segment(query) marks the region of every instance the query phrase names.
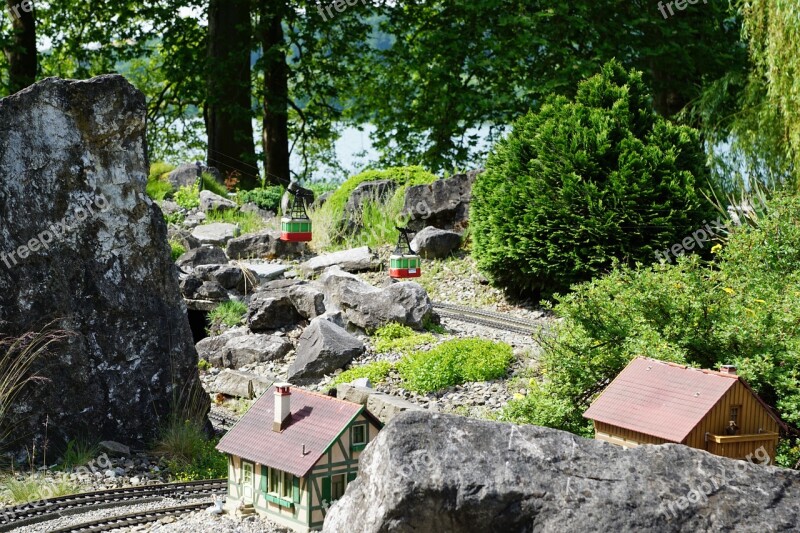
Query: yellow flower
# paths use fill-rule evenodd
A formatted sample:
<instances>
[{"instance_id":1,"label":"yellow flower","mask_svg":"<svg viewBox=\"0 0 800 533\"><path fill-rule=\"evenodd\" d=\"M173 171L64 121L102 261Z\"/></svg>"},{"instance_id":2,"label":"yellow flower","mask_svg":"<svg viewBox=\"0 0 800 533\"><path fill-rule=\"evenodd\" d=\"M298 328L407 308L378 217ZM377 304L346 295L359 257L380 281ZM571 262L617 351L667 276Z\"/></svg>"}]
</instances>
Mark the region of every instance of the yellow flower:
<instances>
[{"instance_id":1,"label":"yellow flower","mask_svg":"<svg viewBox=\"0 0 800 533\"><path fill-rule=\"evenodd\" d=\"M751 309L747 308L745 308L745 311L752 316L755 316L755 312Z\"/></svg>"},{"instance_id":2,"label":"yellow flower","mask_svg":"<svg viewBox=\"0 0 800 533\"><path fill-rule=\"evenodd\" d=\"M730 295L734 295L736 291L729 287L726 287L722 289Z\"/></svg>"},{"instance_id":3,"label":"yellow flower","mask_svg":"<svg viewBox=\"0 0 800 533\"><path fill-rule=\"evenodd\" d=\"M711 249L711 253L717 254L722 248L722 245L720 244L715 244Z\"/></svg>"},{"instance_id":4,"label":"yellow flower","mask_svg":"<svg viewBox=\"0 0 800 533\"><path fill-rule=\"evenodd\" d=\"M522 394L518 392L513 395L514 399L520 400L524 398L525 396Z\"/></svg>"},{"instance_id":5,"label":"yellow flower","mask_svg":"<svg viewBox=\"0 0 800 533\"><path fill-rule=\"evenodd\" d=\"M765 301L761 299L756 299L753 301L757 302L755 303L766 304L766 301Z\"/></svg>"}]
</instances>

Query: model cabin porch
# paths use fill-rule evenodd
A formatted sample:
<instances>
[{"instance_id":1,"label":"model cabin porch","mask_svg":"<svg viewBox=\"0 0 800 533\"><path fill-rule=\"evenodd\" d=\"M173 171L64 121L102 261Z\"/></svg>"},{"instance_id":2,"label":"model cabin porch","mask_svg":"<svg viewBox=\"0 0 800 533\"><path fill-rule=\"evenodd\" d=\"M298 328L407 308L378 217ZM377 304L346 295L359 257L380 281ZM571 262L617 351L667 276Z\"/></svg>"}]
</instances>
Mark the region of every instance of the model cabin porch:
<instances>
[{"instance_id":1,"label":"model cabin porch","mask_svg":"<svg viewBox=\"0 0 800 533\"><path fill-rule=\"evenodd\" d=\"M774 412L736 373L735 367L723 366L720 371L702 370L645 358L637 358L632 361L593 403L583 416L593 421L596 439L627 447L650 444L679 443L717 455L735 459L747 459L765 453L755 454L761 448L774 460L780 431L786 428Z\"/></svg>"},{"instance_id":2,"label":"model cabin porch","mask_svg":"<svg viewBox=\"0 0 800 533\"><path fill-rule=\"evenodd\" d=\"M280 524L300 532L321 529L328 506L343 495L347 485L357 477L360 453L377 435L382 425L360 405L291 387L287 384L277 384L264 393L238 423L223 437L217 448L228 455L229 470L227 510L231 512L240 508L251 509Z\"/></svg>"}]
</instances>

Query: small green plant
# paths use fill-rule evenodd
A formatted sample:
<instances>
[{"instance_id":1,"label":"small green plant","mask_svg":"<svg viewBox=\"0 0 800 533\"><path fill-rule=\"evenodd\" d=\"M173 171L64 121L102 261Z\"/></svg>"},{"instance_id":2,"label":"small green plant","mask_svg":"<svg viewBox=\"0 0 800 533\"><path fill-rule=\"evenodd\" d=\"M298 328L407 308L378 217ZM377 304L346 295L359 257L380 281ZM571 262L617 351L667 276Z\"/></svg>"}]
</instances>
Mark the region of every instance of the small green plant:
<instances>
[{"instance_id":1,"label":"small green plant","mask_svg":"<svg viewBox=\"0 0 800 533\"><path fill-rule=\"evenodd\" d=\"M227 476L227 457L215 449L216 440L207 440L199 423L188 420L181 422L173 419L165 429L156 447L156 452L164 455L172 478L179 481L192 481L202 479L222 478Z\"/></svg>"},{"instance_id":2,"label":"small green plant","mask_svg":"<svg viewBox=\"0 0 800 533\"><path fill-rule=\"evenodd\" d=\"M247 191L240 191L238 194L238 201L243 204L246 203L253 203L262 209L275 212L277 213L279 209L284 190L283 186L268 186L263 188L258 188Z\"/></svg>"},{"instance_id":3,"label":"small green plant","mask_svg":"<svg viewBox=\"0 0 800 533\"><path fill-rule=\"evenodd\" d=\"M432 343L436 341L435 337L429 333L419 333L407 326L395 323L390 323L377 329L373 335L375 340L374 347L376 352L381 353L395 352L406 353L422 345Z\"/></svg>"},{"instance_id":4,"label":"small green plant","mask_svg":"<svg viewBox=\"0 0 800 533\"><path fill-rule=\"evenodd\" d=\"M94 445L83 439L73 439L68 442L60 464L62 470L69 471L76 467L87 464L95 458L99 452L98 446Z\"/></svg>"},{"instance_id":5,"label":"small green plant","mask_svg":"<svg viewBox=\"0 0 800 533\"><path fill-rule=\"evenodd\" d=\"M228 196L228 191L226 187L218 182L214 177L214 176L204 171L201 176L203 186L203 190L207 190L222 197L227 198Z\"/></svg>"},{"instance_id":6,"label":"small green plant","mask_svg":"<svg viewBox=\"0 0 800 533\"><path fill-rule=\"evenodd\" d=\"M171 255L174 262L176 260L183 255L186 251L185 247L179 243L174 241L170 241Z\"/></svg>"},{"instance_id":7,"label":"small green plant","mask_svg":"<svg viewBox=\"0 0 800 533\"><path fill-rule=\"evenodd\" d=\"M206 223L223 222L238 225L242 234L254 233L266 227L264 220L255 213L247 212L243 212L232 210L226 210L222 211L211 211L207 213Z\"/></svg>"},{"instance_id":8,"label":"small green plant","mask_svg":"<svg viewBox=\"0 0 800 533\"><path fill-rule=\"evenodd\" d=\"M199 359L198 364L198 369L205 372L211 369L213 367L212 366L207 360L203 359Z\"/></svg>"},{"instance_id":9,"label":"small green plant","mask_svg":"<svg viewBox=\"0 0 800 533\"><path fill-rule=\"evenodd\" d=\"M199 207L200 202L199 197L199 189L196 183L190 186L182 186L174 195L175 202L182 208L189 210Z\"/></svg>"},{"instance_id":10,"label":"small green plant","mask_svg":"<svg viewBox=\"0 0 800 533\"><path fill-rule=\"evenodd\" d=\"M20 478L9 476L2 483L2 487L9 497L16 503L27 503L76 493L79 491L78 487L64 478L54 480L33 474Z\"/></svg>"},{"instance_id":11,"label":"small green plant","mask_svg":"<svg viewBox=\"0 0 800 533\"><path fill-rule=\"evenodd\" d=\"M385 361L376 361L362 366L354 367L339 374L331 383L327 389L331 389L342 383L348 383L356 379L367 378L374 384L384 381L389 374L393 367L392 363Z\"/></svg>"},{"instance_id":12,"label":"small green plant","mask_svg":"<svg viewBox=\"0 0 800 533\"><path fill-rule=\"evenodd\" d=\"M185 214L178 212L170 214L165 214L164 217L165 222L169 225L169 224L178 225L182 224L185 218Z\"/></svg>"},{"instance_id":13,"label":"small green plant","mask_svg":"<svg viewBox=\"0 0 800 533\"><path fill-rule=\"evenodd\" d=\"M167 174L176 168L174 165L162 161L158 161L151 164L148 181L155 181L161 179L165 179Z\"/></svg>"},{"instance_id":14,"label":"small green plant","mask_svg":"<svg viewBox=\"0 0 800 533\"><path fill-rule=\"evenodd\" d=\"M506 375L508 367L514 358L512 349L508 344L479 339L458 339L445 342L426 352L417 352L405 357L397 364L397 368L407 388L421 393L434 392L452 386L464 383L499 379Z\"/></svg>"},{"instance_id":15,"label":"small green plant","mask_svg":"<svg viewBox=\"0 0 800 533\"><path fill-rule=\"evenodd\" d=\"M167 182L159 180L148 181L146 188L146 192L150 198L156 201L161 201L173 194L174 191L171 185Z\"/></svg>"},{"instance_id":16,"label":"small green plant","mask_svg":"<svg viewBox=\"0 0 800 533\"><path fill-rule=\"evenodd\" d=\"M230 300L217 305L209 314L209 319L212 324L220 323L230 327L236 326L240 324L248 310L247 305L237 300Z\"/></svg>"}]
</instances>

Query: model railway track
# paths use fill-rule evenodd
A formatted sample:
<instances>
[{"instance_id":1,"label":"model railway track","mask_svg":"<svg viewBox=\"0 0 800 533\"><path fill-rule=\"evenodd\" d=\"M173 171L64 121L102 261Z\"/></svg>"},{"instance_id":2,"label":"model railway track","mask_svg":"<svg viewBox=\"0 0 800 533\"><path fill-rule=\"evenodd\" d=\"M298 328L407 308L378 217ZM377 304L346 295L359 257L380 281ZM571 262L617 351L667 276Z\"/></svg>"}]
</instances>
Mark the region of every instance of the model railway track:
<instances>
[{"instance_id":1,"label":"model railway track","mask_svg":"<svg viewBox=\"0 0 800 533\"><path fill-rule=\"evenodd\" d=\"M238 418L229 414L226 412L217 409L212 406L212 407L208 414L208 418L216 425L222 427L220 428L228 429L234 425L238 420Z\"/></svg>"},{"instance_id":2,"label":"model railway track","mask_svg":"<svg viewBox=\"0 0 800 533\"><path fill-rule=\"evenodd\" d=\"M54 530L50 533L84 533L110 531L120 528L133 526L157 521L168 516L175 516L201 510L210 506L207 502L204 502L168 508L134 513L87 522L64 528Z\"/></svg>"},{"instance_id":3,"label":"model railway track","mask_svg":"<svg viewBox=\"0 0 800 533\"><path fill-rule=\"evenodd\" d=\"M433 306L437 314L442 317L485 326L501 330L530 335L539 332L542 328L542 326L531 321L522 319L506 314L480 310L458 305L434 302Z\"/></svg>"},{"instance_id":4,"label":"model railway track","mask_svg":"<svg viewBox=\"0 0 800 533\"><path fill-rule=\"evenodd\" d=\"M65 515L81 513L123 505L129 505L161 500L165 497L180 498L197 498L225 493L227 486L227 479L197 481L161 484L138 487L131 487L83 493L48 499L14 507L0 509L0 532L11 531L23 526L60 518Z\"/></svg>"}]
</instances>

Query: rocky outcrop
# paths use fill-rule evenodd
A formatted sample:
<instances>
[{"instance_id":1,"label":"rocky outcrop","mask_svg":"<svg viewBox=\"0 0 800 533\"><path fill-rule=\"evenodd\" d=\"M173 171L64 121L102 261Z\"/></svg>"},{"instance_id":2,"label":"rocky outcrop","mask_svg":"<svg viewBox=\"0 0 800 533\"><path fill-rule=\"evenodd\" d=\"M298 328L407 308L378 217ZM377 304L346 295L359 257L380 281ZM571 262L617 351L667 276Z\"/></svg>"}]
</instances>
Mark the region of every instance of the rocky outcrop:
<instances>
[{"instance_id":1,"label":"rocky outcrop","mask_svg":"<svg viewBox=\"0 0 800 533\"><path fill-rule=\"evenodd\" d=\"M201 247L191 249L179 257L176 261L176 265L183 270L191 270L201 265L215 265L228 263L228 259L222 249L214 246L199 246Z\"/></svg>"},{"instance_id":2,"label":"rocky outcrop","mask_svg":"<svg viewBox=\"0 0 800 533\"><path fill-rule=\"evenodd\" d=\"M320 378L348 364L356 357L364 353L365 347L361 341L342 328L331 322L320 318L315 318L303 332L296 348L297 358L290 366L288 372L288 378L290 382L297 382L304 379Z\"/></svg>"},{"instance_id":3,"label":"rocky outcrop","mask_svg":"<svg viewBox=\"0 0 800 533\"><path fill-rule=\"evenodd\" d=\"M344 211L344 215L339 229L345 233L353 233L358 231L363 228L362 217L362 212L365 204L368 202L375 204L383 204L397 188L397 185L392 179L361 182L351 193L345 204Z\"/></svg>"},{"instance_id":4,"label":"rocky outcrop","mask_svg":"<svg viewBox=\"0 0 800 533\"><path fill-rule=\"evenodd\" d=\"M207 190L200 191L200 203L199 207L202 212L216 211L237 210L239 205L227 198L225 198L212 192Z\"/></svg>"},{"instance_id":5,"label":"rocky outcrop","mask_svg":"<svg viewBox=\"0 0 800 533\"><path fill-rule=\"evenodd\" d=\"M203 265L197 266L194 270L194 275L204 281L213 281L219 283L225 290L233 290L243 292L245 287L245 276L242 271L238 266L227 264L214 264L210 265Z\"/></svg>"},{"instance_id":6,"label":"rocky outcrop","mask_svg":"<svg viewBox=\"0 0 800 533\"><path fill-rule=\"evenodd\" d=\"M213 245L225 248L227 242L237 237L240 231L238 226L234 224L216 222L197 226L192 232L192 236L198 240L202 244Z\"/></svg>"},{"instance_id":7,"label":"rocky outcrop","mask_svg":"<svg viewBox=\"0 0 800 533\"><path fill-rule=\"evenodd\" d=\"M296 324L302 319L295 308L288 294L288 290L279 291L268 290L256 293L252 297L248 305L247 323L251 330L255 332L267 331Z\"/></svg>"},{"instance_id":8,"label":"rocky outcrop","mask_svg":"<svg viewBox=\"0 0 800 533\"><path fill-rule=\"evenodd\" d=\"M169 173L168 180L172 187L176 190L183 186L190 186L194 185L203 173L210 173L218 183L223 184L221 173L216 168L207 166L199 162L194 163L186 164L181 165Z\"/></svg>"},{"instance_id":9,"label":"rocky outcrop","mask_svg":"<svg viewBox=\"0 0 800 533\"><path fill-rule=\"evenodd\" d=\"M266 377L249 372L235 370L225 369L217 375L213 382L208 385L209 392L222 394L228 396L244 398L255 398L261 395L272 386L272 384L279 380Z\"/></svg>"},{"instance_id":10,"label":"rocky outcrop","mask_svg":"<svg viewBox=\"0 0 800 533\"><path fill-rule=\"evenodd\" d=\"M680 445L642 446L630 449L545 428L507 424L426 412L405 412L388 424L360 457L358 480L348 486L345 496L329 510L323 532L351 531L358 533L438 531L456 533L481 531L516 532L549 531L592 532L603 531L765 531L787 531L797 529L800 505L800 472L726 459Z\"/></svg>"},{"instance_id":11,"label":"rocky outcrop","mask_svg":"<svg viewBox=\"0 0 800 533\"><path fill-rule=\"evenodd\" d=\"M365 330L371 330L393 322L399 323L417 329L421 329L426 319L432 315L432 304L425 290L416 282L400 282L381 289L372 286L337 267L332 267L324 272L319 281L325 294L327 309L332 306L341 311L345 319L349 324Z\"/></svg>"},{"instance_id":12,"label":"rocky outcrop","mask_svg":"<svg viewBox=\"0 0 800 533\"><path fill-rule=\"evenodd\" d=\"M429 259L446 258L459 248L461 241L461 235L453 231L443 230L430 226L428 226L415 235L411 243L412 249L421 257Z\"/></svg>"},{"instance_id":13,"label":"rocky outcrop","mask_svg":"<svg viewBox=\"0 0 800 533\"><path fill-rule=\"evenodd\" d=\"M198 342L196 346L199 356L209 362L212 366L220 368L224 367L236 369L249 364L269 361L283 358L292 348L292 344L286 338L272 335L256 334L248 334L240 328L216 337L209 337Z\"/></svg>"},{"instance_id":14,"label":"rocky outcrop","mask_svg":"<svg viewBox=\"0 0 800 533\"><path fill-rule=\"evenodd\" d=\"M280 240L280 232L271 230L265 230L260 232L243 236L230 240L227 245L226 251L228 256L232 259L244 259L261 258L272 259L286 257L296 257L301 255L307 250L306 243L287 242Z\"/></svg>"},{"instance_id":15,"label":"rocky outcrop","mask_svg":"<svg viewBox=\"0 0 800 533\"><path fill-rule=\"evenodd\" d=\"M446 179L441 179L427 185L411 186L406 191L403 212L408 214L411 218L409 226L419 230L426 225L459 232L463 232L468 225L469 213L469 207L472 196L472 187L476 177L481 171L472 171L464 174L458 174Z\"/></svg>"},{"instance_id":16,"label":"rocky outcrop","mask_svg":"<svg viewBox=\"0 0 800 533\"><path fill-rule=\"evenodd\" d=\"M337 398L359 404L364 405L368 411L385 424L401 413L410 410L422 410L422 408L415 404L401 398L377 391L369 387L345 383L337 385Z\"/></svg>"},{"instance_id":17,"label":"rocky outcrop","mask_svg":"<svg viewBox=\"0 0 800 533\"><path fill-rule=\"evenodd\" d=\"M319 255L303 263L299 266L300 270L304 275L309 276L322 272L329 267L336 266L347 272L357 272L371 270L379 266L377 256L366 246Z\"/></svg>"},{"instance_id":18,"label":"rocky outcrop","mask_svg":"<svg viewBox=\"0 0 800 533\"><path fill-rule=\"evenodd\" d=\"M303 318L312 319L325 313L324 299L324 295L321 291L310 285L304 284L292 286L288 294L296 310Z\"/></svg>"},{"instance_id":19,"label":"rocky outcrop","mask_svg":"<svg viewBox=\"0 0 800 533\"><path fill-rule=\"evenodd\" d=\"M1 433L40 446L46 426L50 445L55 450L63 441L79 437L95 442L112 439L125 443L151 443L181 391L199 390L197 358L161 211L145 193L148 172L145 133L146 109L145 96L120 76L103 76L82 82L49 78L0 101L0 278L0 335L15 337L56 319L56 326L74 332L33 369L43 379L25 389L6 419L14 431Z\"/></svg>"}]
</instances>

